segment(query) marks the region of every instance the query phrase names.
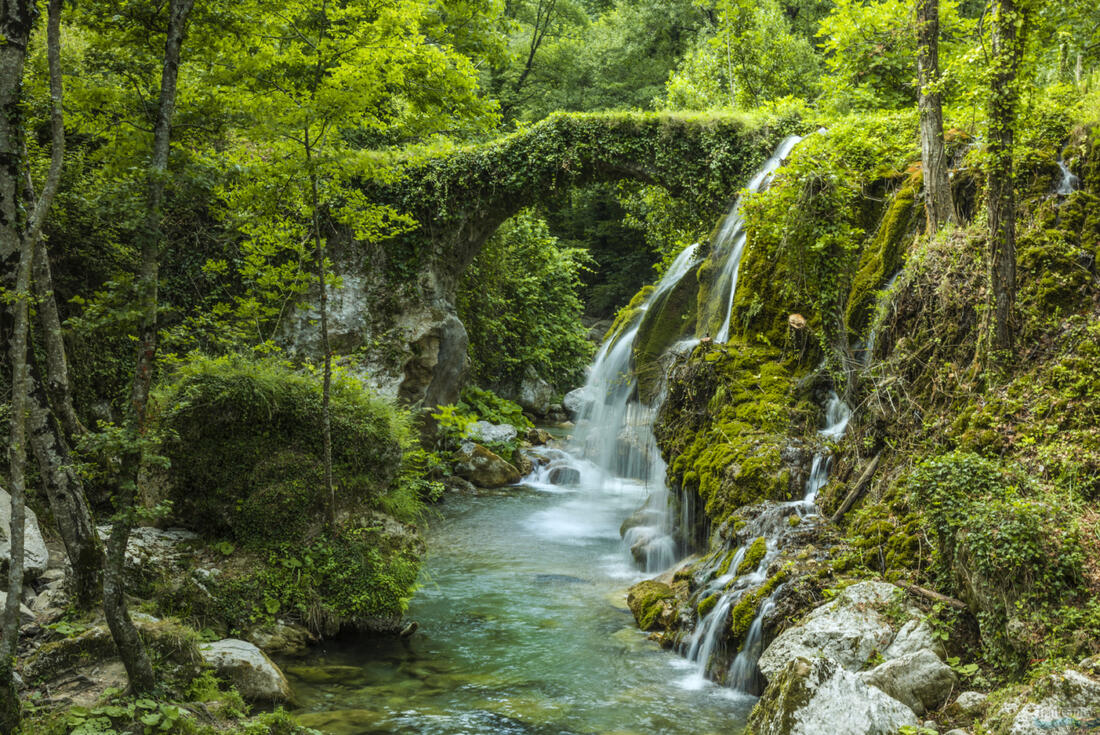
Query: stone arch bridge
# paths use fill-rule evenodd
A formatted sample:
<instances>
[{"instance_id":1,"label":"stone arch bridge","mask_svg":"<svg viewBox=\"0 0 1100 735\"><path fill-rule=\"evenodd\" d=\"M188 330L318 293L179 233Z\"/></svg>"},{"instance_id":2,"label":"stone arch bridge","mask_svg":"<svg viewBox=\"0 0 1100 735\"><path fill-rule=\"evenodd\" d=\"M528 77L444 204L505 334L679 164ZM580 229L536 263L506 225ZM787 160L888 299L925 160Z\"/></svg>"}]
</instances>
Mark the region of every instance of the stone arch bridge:
<instances>
[{"instance_id":1,"label":"stone arch bridge","mask_svg":"<svg viewBox=\"0 0 1100 735\"><path fill-rule=\"evenodd\" d=\"M755 120L738 114L610 113L602 114L559 114L494 142L409 160L399 166L400 179L365 187L367 197L411 218L404 233L376 244L356 241L349 232L334 227L330 241L334 269L343 283L330 298L330 332L334 350L379 391L408 405L430 407L456 401L466 372L468 336L455 311L455 294L462 273L492 234L507 218L565 188L628 179L662 187L705 221L715 221L755 169L797 121ZM301 353L320 354L315 312L306 309L288 326L286 337Z\"/></svg>"}]
</instances>

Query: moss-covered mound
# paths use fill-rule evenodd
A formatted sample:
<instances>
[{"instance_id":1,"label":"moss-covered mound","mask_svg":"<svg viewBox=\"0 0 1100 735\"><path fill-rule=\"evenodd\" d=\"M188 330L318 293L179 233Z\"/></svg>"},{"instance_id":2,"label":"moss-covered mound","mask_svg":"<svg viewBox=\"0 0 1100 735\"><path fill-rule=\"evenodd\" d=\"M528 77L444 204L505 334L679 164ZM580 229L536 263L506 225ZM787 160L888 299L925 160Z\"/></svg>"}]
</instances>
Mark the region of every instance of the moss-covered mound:
<instances>
[{"instance_id":1,"label":"moss-covered mound","mask_svg":"<svg viewBox=\"0 0 1100 735\"><path fill-rule=\"evenodd\" d=\"M668 396L658 415L655 433L669 466L668 479L671 486L699 496L712 523L719 524L741 506L764 499L789 500L802 487L781 456L792 435L803 435L812 423L817 409L793 391L798 369L776 349L733 342L727 345L702 344L673 369Z\"/></svg>"},{"instance_id":2,"label":"moss-covered mound","mask_svg":"<svg viewBox=\"0 0 1100 735\"><path fill-rule=\"evenodd\" d=\"M417 478L399 477L409 434L405 419L395 408L365 391L357 382L342 377L333 382L331 401L334 498L324 497L320 379L271 362L199 358L183 367L158 397L164 454L171 464L166 476L175 521L206 536L210 544L181 569L162 569L147 585L160 613L179 614L201 626L235 634L280 619L306 626L315 633L330 635L344 629L394 629L414 588L424 547L415 529L401 521L415 520L422 507Z\"/></svg>"},{"instance_id":3,"label":"moss-covered mound","mask_svg":"<svg viewBox=\"0 0 1100 735\"><path fill-rule=\"evenodd\" d=\"M159 426L164 433L163 453L170 462L170 493L174 516L184 525L207 535L227 536L244 543L293 540L322 524L330 498L324 498L320 378L299 373L272 362L200 358L184 366L158 398L162 409ZM402 455L401 440L405 430L395 409L349 379L338 379L333 383L331 405L334 488L337 513L377 505L396 477Z\"/></svg>"}]
</instances>

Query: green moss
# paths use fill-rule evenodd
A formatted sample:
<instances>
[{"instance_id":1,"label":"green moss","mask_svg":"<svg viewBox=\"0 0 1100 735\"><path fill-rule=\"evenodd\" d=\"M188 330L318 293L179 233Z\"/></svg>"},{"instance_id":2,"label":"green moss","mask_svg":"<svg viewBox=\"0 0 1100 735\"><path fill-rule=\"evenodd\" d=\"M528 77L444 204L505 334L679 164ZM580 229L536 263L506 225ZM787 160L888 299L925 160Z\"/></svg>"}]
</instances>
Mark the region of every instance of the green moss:
<instances>
[{"instance_id":1,"label":"green moss","mask_svg":"<svg viewBox=\"0 0 1100 735\"><path fill-rule=\"evenodd\" d=\"M726 554L722 562L716 571L714 576L717 577L723 576L728 573L733 560L736 556L736 551L728 551Z\"/></svg>"},{"instance_id":2,"label":"green moss","mask_svg":"<svg viewBox=\"0 0 1100 735\"><path fill-rule=\"evenodd\" d=\"M701 601L698 605L696 610L698 618L702 619L715 607L719 598L719 593L714 593Z\"/></svg>"},{"instance_id":3,"label":"green moss","mask_svg":"<svg viewBox=\"0 0 1100 735\"><path fill-rule=\"evenodd\" d=\"M777 586L787 579L789 572L787 568L783 568L765 582L757 589L741 598L731 611L730 640L739 644L748 632L762 602L774 591Z\"/></svg>"},{"instance_id":4,"label":"green moss","mask_svg":"<svg viewBox=\"0 0 1100 735\"><path fill-rule=\"evenodd\" d=\"M907 179L893 196L874 236L861 253L858 267L852 281L845 312L847 329L853 334L862 335L868 326L875 300L875 291L883 286L888 278L900 267L906 241L911 238L918 226L918 218L922 210L918 199L922 178L919 172Z\"/></svg>"},{"instance_id":5,"label":"green moss","mask_svg":"<svg viewBox=\"0 0 1100 735\"><path fill-rule=\"evenodd\" d=\"M674 602L675 598L673 591L667 584L650 580L646 580L631 587L628 593L627 601L640 629L647 631L655 630L661 623L660 617L665 611L668 604Z\"/></svg>"},{"instance_id":6,"label":"green moss","mask_svg":"<svg viewBox=\"0 0 1100 735\"><path fill-rule=\"evenodd\" d=\"M642 401L649 402L653 399L662 377L659 360L669 347L678 340L694 333L696 317L695 278L689 273L684 276L675 287L654 301L642 316L633 349L634 369L638 384L639 396Z\"/></svg>"},{"instance_id":7,"label":"green moss","mask_svg":"<svg viewBox=\"0 0 1100 735\"><path fill-rule=\"evenodd\" d=\"M767 539L762 536L755 539L752 544L748 548L742 561L739 565L735 573L739 577L755 570L767 552Z\"/></svg>"},{"instance_id":8,"label":"green moss","mask_svg":"<svg viewBox=\"0 0 1100 735\"><path fill-rule=\"evenodd\" d=\"M686 361L676 367L654 431L669 464L668 475L671 484L698 495L703 502L707 516L715 523L725 522L738 507L764 499L785 500L791 495L790 478L780 455L790 433L800 433L814 411L811 405L797 400L793 394L795 375L776 349L742 344L735 340L726 346L702 345Z\"/></svg>"},{"instance_id":9,"label":"green moss","mask_svg":"<svg viewBox=\"0 0 1100 735\"><path fill-rule=\"evenodd\" d=\"M640 289L631 299L629 303L619 310L603 339L604 342L617 338L634 325L636 321L643 313L641 308L647 298L651 295L655 288L653 284L647 284Z\"/></svg>"}]
</instances>

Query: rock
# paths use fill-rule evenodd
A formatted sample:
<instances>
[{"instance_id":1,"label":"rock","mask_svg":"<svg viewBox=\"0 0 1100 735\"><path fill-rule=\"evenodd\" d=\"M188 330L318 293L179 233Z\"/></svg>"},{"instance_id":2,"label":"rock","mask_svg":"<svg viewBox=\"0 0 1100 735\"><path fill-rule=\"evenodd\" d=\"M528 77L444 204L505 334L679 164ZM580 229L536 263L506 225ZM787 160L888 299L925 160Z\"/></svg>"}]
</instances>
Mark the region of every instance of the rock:
<instances>
[{"instance_id":1,"label":"rock","mask_svg":"<svg viewBox=\"0 0 1100 735\"><path fill-rule=\"evenodd\" d=\"M960 729L956 728L949 731L944 735L970 735L967 731Z\"/></svg>"},{"instance_id":2,"label":"rock","mask_svg":"<svg viewBox=\"0 0 1100 735\"><path fill-rule=\"evenodd\" d=\"M593 322L589 328L587 339L597 345L601 344L614 322L610 319L604 319Z\"/></svg>"},{"instance_id":3,"label":"rock","mask_svg":"<svg viewBox=\"0 0 1100 735\"><path fill-rule=\"evenodd\" d=\"M847 588L833 601L810 612L801 624L784 631L766 649L758 664L762 673L769 680L786 666L787 662L797 657L811 659L821 656L831 659L847 670L860 671L875 654L885 651L894 639L895 633L886 616L879 612L901 600L901 591L894 585L881 582L861 582Z\"/></svg>"},{"instance_id":4,"label":"rock","mask_svg":"<svg viewBox=\"0 0 1100 735\"><path fill-rule=\"evenodd\" d=\"M268 654L275 655L301 656L306 654L309 646L317 640L305 627L298 625L292 625L281 622L277 622L260 627L252 631L249 636L249 641Z\"/></svg>"},{"instance_id":5,"label":"rock","mask_svg":"<svg viewBox=\"0 0 1100 735\"><path fill-rule=\"evenodd\" d=\"M478 490L475 485L460 477L452 475L442 479L442 482L449 492L474 493Z\"/></svg>"},{"instance_id":6,"label":"rock","mask_svg":"<svg viewBox=\"0 0 1100 735\"><path fill-rule=\"evenodd\" d=\"M628 590L627 603L638 625L642 630L649 631L661 628L667 630L675 624L677 617L676 602L673 590L668 584L650 580L646 580L635 585Z\"/></svg>"},{"instance_id":7,"label":"rock","mask_svg":"<svg viewBox=\"0 0 1100 735\"><path fill-rule=\"evenodd\" d=\"M577 419L585 407L590 402L585 387L580 387L566 393L562 401L563 407L573 419Z\"/></svg>"},{"instance_id":8,"label":"rock","mask_svg":"<svg viewBox=\"0 0 1100 735\"><path fill-rule=\"evenodd\" d=\"M495 488L517 483L521 478L520 472L512 465L487 448L471 442L464 442L455 456L455 473L477 486L487 488Z\"/></svg>"},{"instance_id":9,"label":"rock","mask_svg":"<svg viewBox=\"0 0 1100 735\"><path fill-rule=\"evenodd\" d=\"M512 459L512 463L523 477L530 475L534 469L534 464L531 459L527 456L523 450L517 449L513 454Z\"/></svg>"},{"instance_id":10,"label":"rock","mask_svg":"<svg viewBox=\"0 0 1100 735\"><path fill-rule=\"evenodd\" d=\"M551 401L553 397L553 389L548 382L542 379L532 368L528 367L527 373L519 388L516 402L522 407L539 415L546 415L550 410Z\"/></svg>"},{"instance_id":11,"label":"rock","mask_svg":"<svg viewBox=\"0 0 1100 735\"><path fill-rule=\"evenodd\" d=\"M70 599L59 584L59 587L48 588L36 597L30 608L39 622L46 624L54 622L63 615Z\"/></svg>"},{"instance_id":12,"label":"rock","mask_svg":"<svg viewBox=\"0 0 1100 735\"><path fill-rule=\"evenodd\" d=\"M986 707L987 701L987 696L981 693L972 691L967 691L959 694L954 701L946 709L946 713L953 718L970 719L979 717L983 712Z\"/></svg>"},{"instance_id":13,"label":"rock","mask_svg":"<svg viewBox=\"0 0 1100 735\"><path fill-rule=\"evenodd\" d=\"M911 619L898 631L893 641L883 654L884 659L889 660L899 658L923 650L930 650L942 658L945 654L942 643L933 636L931 628L924 619Z\"/></svg>"},{"instance_id":14,"label":"rock","mask_svg":"<svg viewBox=\"0 0 1100 735\"><path fill-rule=\"evenodd\" d=\"M225 639L220 641L200 645L199 649L204 660L215 668L218 674L230 680L245 700L263 702L278 702L290 700L290 688L285 676L271 660L261 650L251 643L237 639Z\"/></svg>"},{"instance_id":15,"label":"rock","mask_svg":"<svg viewBox=\"0 0 1100 735\"><path fill-rule=\"evenodd\" d=\"M1074 722L1093 719L1100 711L1100 683L1075 669L1068 669L1063 672L1047 675L1032 683L1025 695L1008 700L993 716L990 731L1012 735L1059 735L1070 732Z\"/></svg>"},{"instance_id":16,"label":"rock","mask_svg":"<svg viewBox=\"0 0 1100 735\"><path fill-rule=\"evenodd\" d=\"M526 441L535 446L542 446L552 442L552 437L547 430L531 427L526 430L524 437Z\"/></svg>"},{"instance_id":17,"label":"rock","mask_svg":"<svg viewBox=\"0 0 1100 735\"><path fill-rule=\"evenodd\" d=\"M888 661L861 675L864 682L878 688L908 706L919 716L929 711L938 709L949 696L957 683L957 676L931 649L924 649Z\"/></svg>"},{"instance_id":18,"label":"rock","mask_svg":"<svg viewBox=\"0 0 1100 735\"><path fill-rule=\"evenodd\" d=\"M49 553L40 529L36 515L31 508L26 507L24 525L24 580L35 580L48 569ZM6 491L0 488L0 561L0 570L6 570L11 554L9 531L11 524L11 495Z\"/></svg>"},{"instance_id":19,"label":"rock","mask_svg":"<svg viewBox=\"0 0 1100 735\"><path fill-rule=\"evenodd\" d=\"M518 437L518 433L515 427L509 424L495 424L482 420L473 423L467 431L467 435L472 441L482 444L496 443L501 444L513 443Z\"/></svg>"},{"instance_id":20,"label":"rock","mask_svg":"<svg viewBox=\"0 0 1100 735\"><path fill-rule=\"evenodd\" d=\"M21 602L19 606L19 626L27 625L36 621L36 615L29 607ZM0 611L3 610L7 600L7 593L0 591Z\"/></svg>"},{"instance_id":21,"label":"rock","mask_svg":"<svg viewBox=\"0 0 1100 735\"><path fill-rule=\"evenodd\" d=\"M923 728L939 732L938 731L938 726L936 722L932 720L926 720L922 725Z\"/></svg>"},{"instance_id":22,"label":"rock","mask_svg":"<svg viewBox=\"0 0 1100 735\"><path fill-rule=\"evenodd\" d=\"M580 484L581 474L576 468L565 466L559 466L551 469L547 474L547 478L551 484L562 486L571 486Z\"/></svg>"},{"instance_id":23,"label":"rock","mask_svg":"<svg viewBox=\"0 0 1100 735\"><path fill-rule=\"evenodd\" d=\"M865 684L858 675L848 671L829 659L796 657L779 670L773 670L770 682L750 716L749 725L755 735L879 735L894 735L902 725L919 725L917 717L908 707L880 690Z\"/></svg>"}]
</instances>

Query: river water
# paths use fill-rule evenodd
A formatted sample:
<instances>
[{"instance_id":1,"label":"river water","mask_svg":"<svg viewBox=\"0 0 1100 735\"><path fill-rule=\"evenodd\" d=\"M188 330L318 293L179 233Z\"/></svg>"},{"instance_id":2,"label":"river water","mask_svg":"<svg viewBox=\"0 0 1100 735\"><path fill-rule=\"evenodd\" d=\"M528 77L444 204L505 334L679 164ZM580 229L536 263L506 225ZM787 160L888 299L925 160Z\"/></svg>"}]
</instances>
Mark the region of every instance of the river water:
<instances>
[{"instance_id":1,"label":"river water","mask_svg":"<svg viewBox=\"0 0 1100 735\"><path fill-rule=\"evenodd\" d=\"M648 491L638 483L619 481L597 488L523 487L477 495L449 495L427 530L428 551L418 589L407 615L421 627L408 641L376 640L325 643L306 661L283 661L305 724L335 735L378 733L623 733L726 733L740 731L754 699L710 684L699 690L679 683L691 680L688 662L646 640L625 605L625 589L646 576L631 561L618 535L621 521L642 504Z\"/></svg>"}]
</instances>

